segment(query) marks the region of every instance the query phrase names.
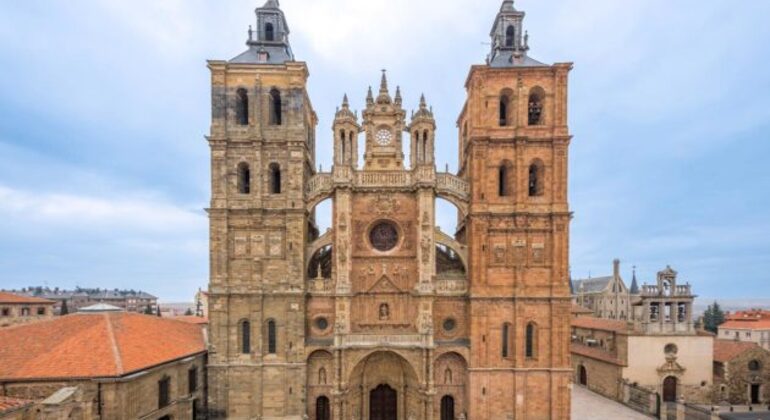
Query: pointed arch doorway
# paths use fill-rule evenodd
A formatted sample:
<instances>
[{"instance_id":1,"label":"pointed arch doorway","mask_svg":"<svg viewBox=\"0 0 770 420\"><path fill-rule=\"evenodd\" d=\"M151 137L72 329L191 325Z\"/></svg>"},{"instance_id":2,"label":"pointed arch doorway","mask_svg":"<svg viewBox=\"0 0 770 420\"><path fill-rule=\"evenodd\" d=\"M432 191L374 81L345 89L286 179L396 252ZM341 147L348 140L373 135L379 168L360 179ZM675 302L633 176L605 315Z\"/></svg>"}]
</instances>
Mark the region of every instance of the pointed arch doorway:
<instances>
[{"instance_id":1,"label":"pointed arch doorway","mask_svg":"<svg viewBox=\"0 0 770 420\"><path fill-rule=\"evenodd\" d=\"M397 410L398 406L397 401L397 391L386 384L381 384L370 392L370 411L369 420L397 420Z\"/></svg>"}]
</instances>

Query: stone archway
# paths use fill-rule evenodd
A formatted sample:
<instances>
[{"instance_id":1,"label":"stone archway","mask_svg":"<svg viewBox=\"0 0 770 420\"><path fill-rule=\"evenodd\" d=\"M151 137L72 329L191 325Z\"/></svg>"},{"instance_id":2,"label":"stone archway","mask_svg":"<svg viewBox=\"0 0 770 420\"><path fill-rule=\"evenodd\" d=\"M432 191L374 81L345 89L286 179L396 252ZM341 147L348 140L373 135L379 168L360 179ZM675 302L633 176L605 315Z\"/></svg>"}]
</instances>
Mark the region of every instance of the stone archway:
<instances>
[{"instance_id":1,"label":"stone archway","mask_svg":"<svg viewBox=\"0 0 770 420\"><path fill-rule=\"evenodd\" d=\"M423 419L423 405L424 397L420 392L420 385L416 369L403 357L392 351L376 351L362 359L352 371L349 379L350 391L349 405L350 409L350 418L387 420L394 419Z\"/></svg>"}]
</instances>

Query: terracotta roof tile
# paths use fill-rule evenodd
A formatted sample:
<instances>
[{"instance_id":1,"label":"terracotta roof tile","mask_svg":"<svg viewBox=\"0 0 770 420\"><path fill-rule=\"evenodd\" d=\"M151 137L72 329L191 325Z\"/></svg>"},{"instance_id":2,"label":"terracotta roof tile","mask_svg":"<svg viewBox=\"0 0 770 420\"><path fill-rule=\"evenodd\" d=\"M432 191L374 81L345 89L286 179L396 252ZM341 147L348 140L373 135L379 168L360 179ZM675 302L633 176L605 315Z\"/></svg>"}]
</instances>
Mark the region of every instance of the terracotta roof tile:
<instances>
[{"instance_id":1,"label":"terracotta roof tile","mask_svg":"<svg viewBox=\"0 0 770 420\"><path fill-rule=\"evenodd\" d=\"M736 329L759 330L770 330L770 319L766 319L731 319L718 326L723 329Z\"/></svg>"},{"instance_id":2,"label":"terracotta roof tile","mask_svg":"<svg viewBox=\"0 0 770 420\"><path fill-rule=\"evenodd\" d=\"M14 398L10 397L0 396L0 414L8 413L31 405L34 403L32 401Z\"/></svg>"},{"instance_id":3,"label":"terracotta roof tile","mask_svg":"<svg viewBox=\"0 0 770 420\"><path fill-rule=\"evenodd\" d=\"M591 317L581 317L570 320L572 327L617 332L625 333L630 331L630 329L627 322Z\"/></svg>"},{"instance_id":4,"label":"terracotta roof tile","mask_svg":"<svg viewBox=\"0 0 770 420\"><path fill-rule=\"evenodd\" d=\"M6 304L10 303L23 304L55 304L56 302L50 300L34 297L19 295L6 292L0 292L0 303L4 303Z\"/></svg>"},{"instance_id":5,"label":"terracotta roof tile","mask_svg":"<svg viewBox=\"0 0 770 420\"><path fill-rule=\"evenodd\" d=\"M747 351L758 347L758 343L748 342L743 342L728 340L714 340L714 350L713 355L714 361L721 362L728 362Z\"/></svg>"},{"instance_id":6,"label":"terracotta roof tile","mask_svg":"<svg viewBox=\"0 0 770 420\"><path fill-rule=\"evenodd\" d=\"M617 358L617 356L608 352L601 348L597 347L592 347L577 343L572 343L570 347L571 353L582 356L606 362L620 366L627 366L624 362Z\"/></svg>"},{"instance_id":7,"label":"terracotta roof tile","mask_svg":"<svg viewBox=\"0 0 770 420\"><path fill-rule=\"evenodd\" d=\"M135 313L114 312L93 314L75 314L36 323L0 329L0 379L32 379L118 377L205 351L202 329L197 325Z\"/></svg>"}]
</instances>

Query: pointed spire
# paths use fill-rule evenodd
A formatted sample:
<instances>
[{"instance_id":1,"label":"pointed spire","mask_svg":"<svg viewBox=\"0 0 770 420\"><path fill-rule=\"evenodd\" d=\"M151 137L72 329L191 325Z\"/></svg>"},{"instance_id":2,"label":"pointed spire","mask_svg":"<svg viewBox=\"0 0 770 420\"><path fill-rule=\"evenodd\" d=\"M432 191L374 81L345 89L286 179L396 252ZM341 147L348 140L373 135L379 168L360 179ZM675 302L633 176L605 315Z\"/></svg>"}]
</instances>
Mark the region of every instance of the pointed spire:
<instances>
[{"instance_id":1,"label":"pointed spire","mask_svg":"<svg viewBox=\"0 0 770 420\"><path fill-rule=\"evenodd\" d=\"M367 97L366 101L368 105L374 104L373 91L371 86L370 85L368 89Z\"/></svg>"},{"instance_id":2,"label":"pointed spire","mask_svg":"<svg viewBox=\"0 0 770 420\"><path fill-rule=\"evenodd\" d=\"M380 89L380 94L388 94L388 84L387 80L386 71L384 68L382 71L382 75Z\"/></svg>"},{"instance_id":3,"label":"pointed spire","mask_svg":"<svg viewBox=\"0 0 770 420\"><path fill-rule=\"evenodd\" d=\"M342 103L342 108L337 107L336 119L340 119L349 118L356 119L356 115L350 110L349 102L347 94L344 95Z\"/></svg>"},{"instance_id":4,"label":"pointed spire","mask_svg":"<svg viewBox=\"0 0 770 420\"><path fill-rule=\"evenodd\" d=\"M639 293L639 288L637 279L636 274L636 266L633 266L633 271L632 282L630 290L630 294L633 295L638 295Z\"/></svg>"},{"instance_id":5,"label":"pointed spire","mask_svg":"<svg viewBox=\"0 0 770 420\"><path fill-rule=\"evenodd\" d=\"M425 109L427 106L426 99L424 94L425 93L421 94L420 103L420 109Z\"/></svg>"},{"instance_id":6,"label":"pointed spire","mask_svg":"<svg viewBox=\"0 0 770 420\"><path fill-rule=\"evenodd\" d=\"M343 98L343 102L342 104L343 108L349 108L349 102L347 94L345 93Z\"/></svg>"},{"instance_id":7,"label":"pointed spire","mask_svg":"<svg viewBox=\"0 0 770 420\"><path fill-rule=\"evenodd\" d=\"M402 98L400 88L400 86L397 86L395 97L395 103L399 105L402 103Z\"/></svg>"}]
</instances>

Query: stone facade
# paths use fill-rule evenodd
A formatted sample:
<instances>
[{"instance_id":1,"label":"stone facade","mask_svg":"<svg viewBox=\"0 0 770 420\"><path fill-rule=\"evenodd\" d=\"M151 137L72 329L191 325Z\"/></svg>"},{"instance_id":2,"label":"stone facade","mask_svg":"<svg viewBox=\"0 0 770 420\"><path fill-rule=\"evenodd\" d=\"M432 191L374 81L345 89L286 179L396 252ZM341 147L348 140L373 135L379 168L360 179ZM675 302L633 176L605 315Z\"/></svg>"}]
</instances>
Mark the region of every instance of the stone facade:
<instances>
[{"instance_id":1,"label":"stone facade","mask_svg":"<svg viewBox=\"0 0 770 420\"><path fill-rule=\"evenodd\" d=\"M604 277L576 280L572 282L573 299L577 305L586 308L591 309L596 317L609 319L626 320L632 318L631 309L631 302L633 297L620 275L620 261L616 259L613 263L613 275Z\"/></svg>"},{"instance_id":2,"label":"stone facade","mask_svg":"<svg viewBox=\"0 0 770 420\"><path fill-rule=\"evenodd\" d=\"M724 340L715 340L714 383L713 403L725 405L743 405L760 404L767 405L770 401L770 352L753 343L746 343Z\"/></svg>"},{"instance_id":3,"label":"stone facade","mask_svg":"<svg viewBox=\"0 0 770 420\"><path fill-rule=\"evenodd\" d=\"M770 351L770 311L762 310L751 310L747 311L739 311L728 315L726 321L718 327L718 338L725 340L735 340L743 342L754 342L766 350Z\"/></svg>"},{"instance_id":4,"label":"stone facade","mask_svg":"<svg viewBox=\"0 0 770 420\"><path fill-rule=\"evenodd\" d=\"M505 0L492 30L493 48L486 65L472 66L467 83L468 98L459 118L460 170L455 174L437 172L433 158L437 140L434 116L424 97L408 119L399 88L393 97L384 73L376 96L370 88L362 114L351 111L347 95L333 122L334 166L330 172L315 171L315 115L307 91L307 64L295 61L288 43L288 26L276 0L270 0L257 11L257 30L249 32L249 50L230 61L209 61L212 77L212 126L208 139L212 155L212 198L209 212L211 237L209 406L211 418L312 419L569 419L570 411L569 321L571 309L568 266L570 212L567 197L567 153L571 138L567 125L567 83L571 64L544 65L530 58L522 24L524 15ZM444 199L458 207L459 229L453 237L436 229L435 199ZM320 236L315 223L315 207L326 199L332 202L332 229ZM358 137L365 136L364 164L359 168ZM401 147L410 139L408 168Z\"/></svg>"},{"instance_id":5,"label":"stone facade","mask_svg":"<svg viewBox=\"0 0 770 420\"><path fill-rule=\"evenodd\" d=\"M162 418L167 415L174 419L196 419L193 413L196 406L199 414L203 414L205 405L205 373L206 359L204 354L167 364L122 378L54 380L20 380L8 381L0 379L0 395L30 400L39 402L25 410L26 414L33 413L32 417L18 417L41 419L65 419L86 420L96 418L113 419ZM169 379L169 394L168 403L159 407L159 382L165 378ZM74 389L66 399L51 398L66 388ZM190 390L190 371L195 371L197 387Z\"/></svg>"},{"instance_id":6,"label":"stone facade","mask_svg":"<svg viewBox=\"0 0 770 420\"><path fill-rule=\"evenodd\" d=\"M0 328L40 321L50 319L54 316L54 306L55 302L50 300L19 295L4 292L0 292Z\"/></svg>"}]
</instances>

